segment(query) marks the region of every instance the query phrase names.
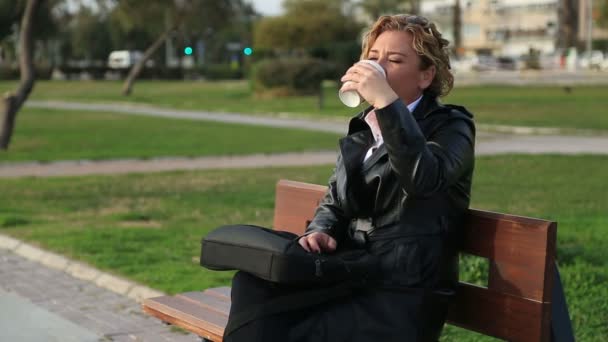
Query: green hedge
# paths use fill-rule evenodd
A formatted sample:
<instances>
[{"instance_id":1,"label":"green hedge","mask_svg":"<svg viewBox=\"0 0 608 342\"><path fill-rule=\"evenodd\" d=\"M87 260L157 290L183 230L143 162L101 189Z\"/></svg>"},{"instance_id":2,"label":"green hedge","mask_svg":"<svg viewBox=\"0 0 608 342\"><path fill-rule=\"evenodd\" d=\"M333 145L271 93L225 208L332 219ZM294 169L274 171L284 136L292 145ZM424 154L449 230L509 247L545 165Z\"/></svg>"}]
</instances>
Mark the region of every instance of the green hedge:
<instances>
[{"instance_id":1,"label":"green hedge","mask_svg":"<svg viewBox=\"0 0 608 342\"><path fill-rule=\"evenodd\" d=\"M243 70L241 67L235 68L229 64L210 64L200 68L199 71L205 79L213 80L236 79L242 79L244 76Z\"/></svg>"},{"instance_id":2,"label":"green hedge","mask_svg":"<svg viewBox=\"0 0 608 342\"><path fill-rule=\"evenodd\" d=\"M318 92L322 81L334 73L335 65L322 60L308 57L301 58L287 57L282 58L266 59L255 64L252 76L253 86L256 93L275 92L285 95L301 95L314 94Z\"/></svg>"},{"instance_id":3,"label":"green hedge","mask_svg":"<svg viewBox=\"0 0 608 342\"><path fill-rule=\"evenodd\" d=\"M18 65L14 65L0 64L0 80L16 80L20 79L20 70ZM49 65L35 65L35 74L37 79L50 80L53 68Z\"/></svg>"}]
</instances>

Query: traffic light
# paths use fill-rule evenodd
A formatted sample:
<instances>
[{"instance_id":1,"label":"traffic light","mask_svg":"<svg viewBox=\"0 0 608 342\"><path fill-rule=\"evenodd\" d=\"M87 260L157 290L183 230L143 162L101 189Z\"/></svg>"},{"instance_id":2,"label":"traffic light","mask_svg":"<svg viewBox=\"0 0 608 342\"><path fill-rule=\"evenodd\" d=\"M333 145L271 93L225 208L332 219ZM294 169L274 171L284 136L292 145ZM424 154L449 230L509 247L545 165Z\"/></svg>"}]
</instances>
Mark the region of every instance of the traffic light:
<instances>
[{"instance_id":1,"label":"traffic light","mask_svg":"<svg viewBox=\"0 0 608 342\"><path fill-rule=\"evenodd\" d=\"M254 50L250 47L247 47L243 49L243 53L248 56L252 55L253 51Z\"/></svg>"},{"instance_id":2,"label":"traffic light","mask_svg":"<svg viewBox=\"0 0 608 342\"><path fill-rule=\"evenodd\" d=\"M192 55L193 53L193 48L189 46L188 46L184 48L184 54L188 56Z\"/></svg>"}]
</instances>

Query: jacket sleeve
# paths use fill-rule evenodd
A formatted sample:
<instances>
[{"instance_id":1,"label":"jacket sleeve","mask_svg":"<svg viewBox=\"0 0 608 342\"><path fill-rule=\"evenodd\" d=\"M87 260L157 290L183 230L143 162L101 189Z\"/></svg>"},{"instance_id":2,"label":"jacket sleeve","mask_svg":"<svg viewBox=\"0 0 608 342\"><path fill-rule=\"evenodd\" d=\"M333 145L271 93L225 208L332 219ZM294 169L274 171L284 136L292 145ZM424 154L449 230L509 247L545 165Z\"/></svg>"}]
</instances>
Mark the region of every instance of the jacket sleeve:
<instances>
[{"instance_id":1,"label":"jacket sleeve","mask_svg":"<svg viewBox=\"0 0 608 342\"><path fill-rule=\"evenodd\" d=\"M463 173L472 167L474 155L474 128L471 120L461 113L449 113L427 141L421 130L415 119L401 100L397 100L391 104L381 109L376 109L376 115L388 153L391 167L396 174L403 189L410 197L429 197L444 190L455 183Z\"/></svg>"},{"instance_id":2,"label":"jacket sleeve","mask_svg":"<svg viewBox=\"0 0 608 342\"><path fill-rule=\"evenodd\" d=\"M346 232L347 225L350 220L346 214L342 206L338 197L337 190L336 172L334 172L329 179L327 192L320 202L316 210L313 218L308 226L304 235L308 235L314 232L322 232L328 234L338 241L342 240Z\"/></svg>"}]
</instances>

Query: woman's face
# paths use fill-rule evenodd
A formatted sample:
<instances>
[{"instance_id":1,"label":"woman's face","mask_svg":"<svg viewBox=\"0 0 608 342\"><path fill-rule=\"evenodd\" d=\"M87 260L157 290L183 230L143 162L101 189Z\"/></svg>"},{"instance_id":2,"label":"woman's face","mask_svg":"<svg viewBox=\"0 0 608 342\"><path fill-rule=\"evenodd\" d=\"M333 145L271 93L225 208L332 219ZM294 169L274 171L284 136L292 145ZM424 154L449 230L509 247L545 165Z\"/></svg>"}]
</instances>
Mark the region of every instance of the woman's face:
<instances>
[{"instance_id":1,"label":"woman's face","mask_svg":"<svg viewBox=\"0 0 608 342\"><path fill-rule=\"evenodd\" d=\"M368 54L368 59L377 61L385 70L387 75L387 82L399 97L408 104L416 100L432 82L435 75L435 67L431 66L425 70L421 70L421 58L413 48L413 38L411 32L397 31L386 31L381 33L373 44Z\"/></svg>"}]
</instances>

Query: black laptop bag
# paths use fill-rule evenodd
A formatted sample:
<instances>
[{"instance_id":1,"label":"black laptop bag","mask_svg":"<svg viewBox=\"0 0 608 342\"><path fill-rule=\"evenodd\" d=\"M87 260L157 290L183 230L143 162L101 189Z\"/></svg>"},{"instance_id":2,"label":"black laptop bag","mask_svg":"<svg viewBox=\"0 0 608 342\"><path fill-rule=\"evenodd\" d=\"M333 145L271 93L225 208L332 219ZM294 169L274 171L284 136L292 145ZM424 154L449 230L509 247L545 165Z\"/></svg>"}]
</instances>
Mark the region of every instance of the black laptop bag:
<instances>
[{"instance_id":1,"label":"black laptop bag","mask_svg":"<svg viewBox=\"0 0 608 342\"><path fill-rule=\"evenodd\" d=\"M277 283L306 285L313 283L322 283L329 284L349 280L359 279L369 276L378 271L378 259L363 249L357 249L339 250L334 253L326 254L309 253L298 244L298 235L288 232L278 231L251 225L231 225L219 227L203 238L200 262L201 266L213 270L239 270L244 271L266 280Z\"/></svg>"}]
</instances>

